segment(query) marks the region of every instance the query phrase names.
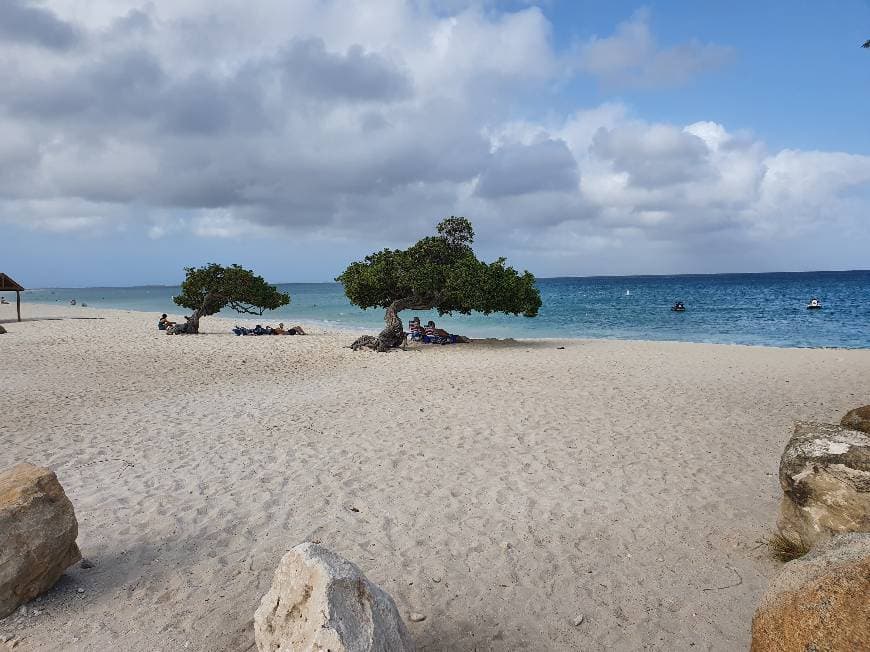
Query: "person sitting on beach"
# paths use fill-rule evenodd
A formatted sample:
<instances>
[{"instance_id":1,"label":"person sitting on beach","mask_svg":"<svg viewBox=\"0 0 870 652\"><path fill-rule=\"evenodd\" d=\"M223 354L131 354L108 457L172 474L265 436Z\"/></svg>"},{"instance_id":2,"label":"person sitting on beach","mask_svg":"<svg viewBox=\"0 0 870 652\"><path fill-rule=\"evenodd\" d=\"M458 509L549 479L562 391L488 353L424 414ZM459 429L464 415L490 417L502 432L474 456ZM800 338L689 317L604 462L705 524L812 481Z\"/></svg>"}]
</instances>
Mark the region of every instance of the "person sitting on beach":
<instances>
[{"instance_id":1,"label":"person sitting on beach","mask_svg":"<svg viewBox=\"0 0 870 652\"><path fill-rule=\"evenodd\" d=\"M166 313L163 313L160 318L158 322L158 330L165 330L171 326L175 326L175 322L169 321Z\"/></svg>"},{"instance_id":2,"label":"person sitting on beach","mask_svg":"<svg viewBox=\"0 0 870 652\"><path fill-rule=\"evenodd\" d=\"M411 340L421 340L424 332L419 316L416 316L409 321L409 331L408 335Z\"/></svg>"}]
</instances>

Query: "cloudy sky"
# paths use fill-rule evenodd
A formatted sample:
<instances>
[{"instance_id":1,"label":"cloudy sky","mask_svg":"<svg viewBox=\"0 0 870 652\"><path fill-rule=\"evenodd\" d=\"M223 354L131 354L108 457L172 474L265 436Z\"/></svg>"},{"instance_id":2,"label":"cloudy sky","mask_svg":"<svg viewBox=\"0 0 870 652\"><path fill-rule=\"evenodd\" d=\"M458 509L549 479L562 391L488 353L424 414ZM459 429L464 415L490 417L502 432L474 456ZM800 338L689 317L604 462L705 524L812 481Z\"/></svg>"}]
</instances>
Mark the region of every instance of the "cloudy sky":
<instances>
[{"instance_id":1,"label":"cloudy sky","mask_svg":"<svg viewBox=\"0 0 870 652\"><path fill-rule=\"evenodd\" d=\"M870 1L840 0L835 3L743 0L700 2L382 0L0 0L0 268L29 287L177 283L184 266L212 261L250 265L273 281L329 281L350 261L382 246L402 246L427 233L441 217L453 214L471 217L478 233L477 252L488 258L501 255L541 276L869 268L870 255L870 53L858 46L870 36Z\"/></svg>"}]
</instances>

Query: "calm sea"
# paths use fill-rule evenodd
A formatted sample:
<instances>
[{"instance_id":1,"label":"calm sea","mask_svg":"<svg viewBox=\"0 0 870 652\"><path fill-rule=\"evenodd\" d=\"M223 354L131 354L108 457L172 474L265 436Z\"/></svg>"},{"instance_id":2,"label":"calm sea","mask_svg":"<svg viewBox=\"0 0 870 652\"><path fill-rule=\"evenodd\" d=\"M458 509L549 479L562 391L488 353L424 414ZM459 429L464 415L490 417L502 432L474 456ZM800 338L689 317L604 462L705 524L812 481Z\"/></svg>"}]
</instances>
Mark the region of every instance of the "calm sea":
<instances>
[{"instance_id":1,"label":"calm sea","mask_svg":"<svg viewBox=\"0 0 870 652\"><path fill-rule=\"evenodd\" d=\"M870 271L830 272L570 278L538 279L544 305L537 318L474 315L438 318L437 314L419 313L424 322L431 318L448 330L474 337L547 337L645 339L799 347L870 348ZM349 304L340 285L332 283L308 284L280 284L280 289L291 293L292 303L255 321L312 324L336 330L378 330L382 324L382 310L361 311ZM127 309L168 314L184 312L170 300L179 287L149 286L31 290L24 294L23 301L68 303L73 298L90 306ZM810 297L818 297L825 307L819 311L808 311L805 307ZM688 307L685 313L670 312L669 307L679 299ZM402 315L405 320L411 317L410 311ZM240 321L252 318L238 315Z\"/></svg>"}]
</instances>

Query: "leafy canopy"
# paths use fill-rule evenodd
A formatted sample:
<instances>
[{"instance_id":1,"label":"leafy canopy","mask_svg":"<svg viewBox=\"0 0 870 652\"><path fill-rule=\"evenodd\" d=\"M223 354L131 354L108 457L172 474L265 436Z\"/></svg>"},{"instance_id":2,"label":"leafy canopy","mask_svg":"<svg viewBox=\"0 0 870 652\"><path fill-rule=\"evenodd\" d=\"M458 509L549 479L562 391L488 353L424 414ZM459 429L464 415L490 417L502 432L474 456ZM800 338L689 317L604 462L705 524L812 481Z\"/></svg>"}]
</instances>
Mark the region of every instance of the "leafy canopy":
<instances>
[{"instance_id":1,"label":"leafy canopy","mask_svg":"<svg viewBox=\"0 0 870 652\"><path fill-rule=\"evenodd\" d=\"M216 314L223 308L228 306L241 313L262 315L265 310L273 310L291 302L288 294L280 292L261 277L238 265L224 266L214 263L199 268L193 267L185 268L186 277L181 286L181 293L173 299L177 305L199 312L200 317Z\"/></svg>"},{"instance_id":2,"label":"leafy canopy","mask_svg":"<svg viewBox=\"0 0 870 652\"><path fill-rule=\"evenodd\" d=\"M425 237L404 251L384 249L350 265L336 280L342 283L351 302L364 309L372 307L387 308L399 301L398 310L408 308L420 310L435 308L441 315L455 312L466 314L475 311L485 314L500 312L536 317L541 301L534 276L526 270L521 274L505 264L505 257L489 263L478 260L471 247L474 237L473 227L467 218L451 216L437 225L438 236Z\"/></svg>"}]
</instances>

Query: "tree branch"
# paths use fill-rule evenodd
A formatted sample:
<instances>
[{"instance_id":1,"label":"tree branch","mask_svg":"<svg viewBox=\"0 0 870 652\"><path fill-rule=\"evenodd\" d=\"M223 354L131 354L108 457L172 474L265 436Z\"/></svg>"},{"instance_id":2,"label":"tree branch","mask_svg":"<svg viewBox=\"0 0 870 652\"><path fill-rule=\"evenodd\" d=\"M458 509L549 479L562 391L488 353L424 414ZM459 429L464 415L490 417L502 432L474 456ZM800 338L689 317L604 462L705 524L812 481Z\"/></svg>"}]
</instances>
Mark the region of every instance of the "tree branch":
<instances>
[{"instance_id":1,"label":"tree branch","mask_svg":"<svg viewBox=\"0 0 870 652\"><path fill-rule=\"evenodd\" d=\"M235 310L240 313L262 316L264 312L265 308L259 308L255 306L249 304L245 304L234 301L229 301L228 305Z\"/></svg>"}]
</instances>

